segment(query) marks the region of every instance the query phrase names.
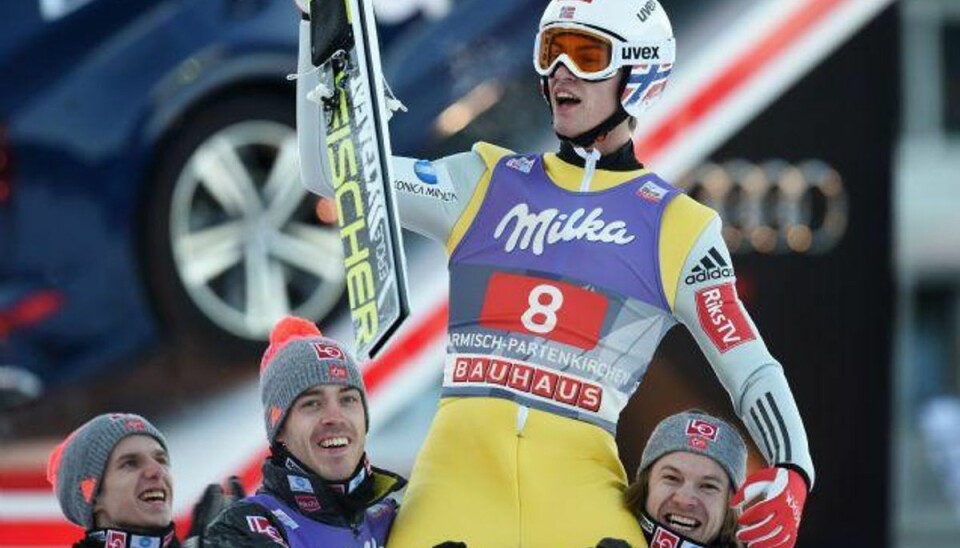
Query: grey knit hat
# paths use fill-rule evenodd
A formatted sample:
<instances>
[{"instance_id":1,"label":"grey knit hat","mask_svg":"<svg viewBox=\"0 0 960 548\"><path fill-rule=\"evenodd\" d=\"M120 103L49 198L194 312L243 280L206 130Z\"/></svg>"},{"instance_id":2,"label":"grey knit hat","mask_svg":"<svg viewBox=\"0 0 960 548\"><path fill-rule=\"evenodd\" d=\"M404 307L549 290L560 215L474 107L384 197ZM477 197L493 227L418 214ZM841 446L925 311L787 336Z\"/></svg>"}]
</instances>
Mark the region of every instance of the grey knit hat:
<instances>
[{"instance_id":1,"label":"grey knit hat","mask_svg":"<svg viewBox=\"0 0 960 548\"><path fill-rule=\"evenodd\" d=\"M680 451L704 455L716 461L727 473L731 479L735 490L740 488L746 477L747 448L738 431L727 422L698 410L688 410L665 418L654 429L643 452L638 472L646 469L663 456L669 453Z\"/></svg>"},{"instance_id":2,"label":"grey knit hat","mask_svg":"<svg viewBox=\"0 0 960 548\"><path fill-rule=\"evenodd\" d=\"M153 437L167 451L167 443L162 433L143 417L135 414L112 413L99 415L78 428L54 449L48 461L47 477L53 487L63 513L68 520L87 529L94 527L93 505L102 485L102 480L112 451L120 441L129 436L144 435Z\"/></svg>"},{"instance_id":3,"label":"grey knit hat","mask_svg":"<svg viewBox=\"0 0 960 548\"><path fill-rule=\"evenodd\" d=\"M269 345L262 358L260 369L260 389L268 441L273 444L291 406L299 395L314 386L328 384L344 385L355 388L360 392L364 409L365 427L369 429L369 416L366 393L362 375L354 359L337 341L323 336L315 324L302 318L287 316L279 321L272 330Z\"/></svg>"}]
</instances>

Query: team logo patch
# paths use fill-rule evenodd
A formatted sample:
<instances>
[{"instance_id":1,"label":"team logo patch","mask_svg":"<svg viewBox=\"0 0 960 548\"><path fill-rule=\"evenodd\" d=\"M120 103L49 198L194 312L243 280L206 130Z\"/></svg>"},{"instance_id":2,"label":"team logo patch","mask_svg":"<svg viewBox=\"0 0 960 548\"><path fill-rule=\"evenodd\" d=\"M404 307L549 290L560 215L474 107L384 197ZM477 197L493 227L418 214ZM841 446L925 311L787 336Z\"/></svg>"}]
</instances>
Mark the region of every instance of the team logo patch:
<instances>
[{"instance_id":1,"label":"team logo patch","mask_svg":"<svg viewBox=\"0 0 960 548\"><path fill-rule=\"evenodd\" d=\"M253 533L266 536L276 543L282 546L287 546L287 545L280 533L270 522L265 516L251 516L247 515L246 519L249 528Z\"/></svg>"},{"instance_id":2,"label":"team logo patch","mask_svg":"<svg viewBox=\"0 0 960 548\"><path fill-rule=\"evenodd\" d=\"M515 157L508 159L505 163L506 166L526 174L530 173L534 164L534 160L526 157Z\"/></svg>"},{"instance_id":3,"label":"team logo patch","mask_svg":"<svg viewBox=\"0 0 960 548\"><path fill-rule=\"evenodd\" d=\"M707 451L709 443L706 439L699 436L688 436L688 446L693 449L697 451Z\"/></svg>"},{"instance_id":4,"label":"team logo patch","mask_svg":"<svg viewBox=\"0 0 960 548\"><path fill-rule=\"evenodd\" d=\"M691 436L698 436L714 442L717 441L719 430L718 426L705 420L699 419L692 419L688 421L686 428L686 435Z\"/></svg>"},{"instance_id":5,"label":"team logo patch","mask_svg":"<svg viewBox=\"0 0 960 548\"><path fill-rule=\"evenodd\" d=\"M344 354L341 349L336 346L322 343L314 343L313 346L319 359L344 359Z\"/></svg>"},{"instance_id":6,"label":"team logo patch","mask_svg":"<svg viewBox=\"0 0 960 548\"><path fill-rule=\"evenodd\" d=\"M288 475L288 481L291 491L296 492L313 494L314 490L309 480L306 478L300 476Z\"/></svg>"},{"instance_id":7,"label":"team logo patch","mask_svg":"<svg viewBox=\"0 0 960 548\"><path fill-rule=\"evenodd\" d=\"M346 380L348 377L348 372L345 366L341 365L333 365L333 364L328 367L328 373L330 378L337 379Z\"/></svg>"},{"instance_id":8,"label":"team logo patch","mask_svg":"<svg viewBox=\"0 0 960 548\"><path fill-rule=\"evenodd\" d=\"M654 536L650 545L650 548L676 548L679 544L680 541L679 536L663 528L658 528Z\"/></svg>"},{"instance_id":9,"label":"team logo patch","mask_svg":"<svg viewBox=\"0 0 960 548\"><path fill-rule=\"evenodd\" d=\"M640 197L649 202L654 203L660 203L667 193L666 189L652 182L647 182L635 193Z\"/></svg>"},{"instance_id":10,"label":"team logo patch","mask_svg":"<svg viewBox=\"0 0 960 548\"><path fill-rule=\"evenodd\" d=\"M720 252L715 247L711 247L701 258L695 266L691 269L691 273L685 277L684 281L686 285L692 285L708 281L713 281L733 278L734 274L733 268L729 264Z\"/></svg>"},{"instance_id":11,"label":"team logo patch","mask_svg":"<svg viewBox=\"0 0 960 548\"><path fill-rule=\"evenodd\" d=\"M293 471L298 472L302 474L307 474L293 459L288 457L284 463L286 468Z\"/></svg>"},{"instance_id":12,"label":"team logo patch","mask_svg":"<svg viewBox=\"0 0 960 548\"><path fill-rule=\"evenodd\" d=\"M113 422L123 421L123 426L126 430L141 431L146 429L144 422L138 418L129 418L124 414L118 413L114 413L109 415L110 420Z\"/></svg>"},{"instance_id":13,"label":"team logo patch","mask_svg":"<svg viewBox=\"0 0 960 548\"><path fill-rule=\"evenodd\" d=\"M288 515L284 511L280 509L275 509L270 512L281 521L288 530L295 530L299 528L299 524Z\"/></svg>"},{"instance_id":14,"label":"team logo patch","mask_svg":"<svg viewBox=\"0 0 960 548\"><path fill-rule=\"evenodd\" d=\"M125 532L111 530L106 534L105 548L126 548L127 535Z\"/></svg>"},{"instance_id":15,"label":"team logo patch","mask_svg":"<svg viewBox=\"0 0 960 548\"><path fill-rule=\"evenodd\" d=\"M156 537L149 537L137 535L132 535L130 544L131 548L160 548L160 538Z\"/></svg>"},{"instance_id":16,"label":"team logo patch","mask_svg":"<svg viewBox=\"0 0 960 548\"><path fill-rule=\"evenodd\" d=\"M755 339L756 335L753 331L742 309L733 283L729 282L698 291L695 296L698 319L703 329L719 352L724 353L741 344Z\"/></svg>"},{"instance_id":17,"label":"team logo patch","mask_svg":"<svg viewBox=\"0 0 960 548\"><path fill-rule=\"evenodd\" d=\"M306 512L315 512L320 510L321 506L316 496L310 495L295 495L294 498L301 511Z\"/></svg>"},{"instance_id":18,"label":"team logo patch","mask_svg":"<svg viewBox=\"0 0 960 548\"><path fill-rule=\"evenodd\" d=\"M657 7L657 3L652 0L648 0L644 6L640 10L636 15L640 22L644 22L656 11Z\"/></svg>"}]
</instances>

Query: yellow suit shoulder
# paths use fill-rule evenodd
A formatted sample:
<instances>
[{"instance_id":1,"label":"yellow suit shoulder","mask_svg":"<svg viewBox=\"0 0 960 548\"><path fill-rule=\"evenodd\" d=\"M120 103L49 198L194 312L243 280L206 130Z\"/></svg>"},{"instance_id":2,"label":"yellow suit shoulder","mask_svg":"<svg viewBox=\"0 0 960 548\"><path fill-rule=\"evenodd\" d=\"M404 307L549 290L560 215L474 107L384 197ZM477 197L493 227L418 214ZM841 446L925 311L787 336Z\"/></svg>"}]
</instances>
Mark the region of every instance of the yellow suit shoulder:
<instances>
[{"instance_id":1,"label":"yellow suit shoulder","mask_svg":"<svg viewBox=\"0 0 960 548\"><path fill-rule=\"evenodd\" d=\"M660 273L664 291L669 306L673 309L678 283L684 263L695 242L705 228L718 214L712 209L684 194L680 194L667 205L662 218L659 241Z\"/></svg>"},{"instance_id":2,"label":"yellow suit shoulder","mask_svg":"<svg viewBox=\"0 0 960 548\"><path fill-rule=\"evenodd\" d=\"M506 148L490 143L482 141L478 141L472 146L472 151L479 155L486 165L488 170L492 170L498 161L506 155L514 154L514 152Z\"/></svg>"},{"instance_id":3,"label":"yellow suit shoulder","mask_svg":"<svg viewBox=\"0 0 960 548\"><path fill-rule=\"evenodd\" d=\"M478 181L463 212L454 225L447 242L447 253L451 255L473 221L485 197L493 171L497 163L505 156L513 154L512 150L482 141L479 141L472 146L472 151L480 157L487 168Z\"/></svg>"}]
</instances>

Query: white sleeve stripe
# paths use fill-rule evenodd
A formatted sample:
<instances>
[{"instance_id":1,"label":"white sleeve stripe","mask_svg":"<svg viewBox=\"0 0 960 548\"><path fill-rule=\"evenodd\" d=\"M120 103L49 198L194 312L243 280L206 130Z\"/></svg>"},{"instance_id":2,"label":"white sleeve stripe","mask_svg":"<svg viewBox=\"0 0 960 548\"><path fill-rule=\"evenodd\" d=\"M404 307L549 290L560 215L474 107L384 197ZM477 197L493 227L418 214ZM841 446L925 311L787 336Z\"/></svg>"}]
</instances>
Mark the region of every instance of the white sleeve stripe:
<instances>
[{"instance_id":1,"label":"white sleeve stripe","mask_svg":"<svg viewBox=\"0 0 960 548\"><path fill-rule=\"evenodd\" d=\"M766 392L765 396L777 421L784 444L784 462L791 462L792 460L791 443L788 431L785 425L783 418L777 405L770 392Z\"/></svg>"},{"instance_id":2,"label":"white sleeve stripe","mask_svg":"<svg viewBox=\"0 0 960 548\"><path fill-rule=\"evenodd\" d=\"M761 438L765 447L768 461L773 461L773 454L770 447L770 443L768 440L768 435L762 425L756 413L756 409L750 409L750 414L753 419L755 425L761 434Z\"/></svg>"}]
</instances>

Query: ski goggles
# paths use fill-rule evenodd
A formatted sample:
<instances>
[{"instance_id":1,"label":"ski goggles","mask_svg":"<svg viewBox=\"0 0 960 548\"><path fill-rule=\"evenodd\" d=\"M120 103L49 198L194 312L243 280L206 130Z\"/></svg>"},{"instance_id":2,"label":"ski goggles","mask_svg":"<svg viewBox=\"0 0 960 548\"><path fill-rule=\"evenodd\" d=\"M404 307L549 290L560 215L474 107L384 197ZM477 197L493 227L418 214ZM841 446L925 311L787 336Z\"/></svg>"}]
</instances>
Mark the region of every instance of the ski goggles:
<instances>
[{"instance_id":1,"label":"ski goggles","mask_svg":"<svg viewBox=\"0 0 960 548\"><path fill-rule=\"evenodd\" d=\"M562 62L579 79L594 81L607 79L615 75L620 67L627 65L639 65L673 63L674 57L674 44L673 39L657 42L624 42L597 30L562 26L553 26L541 30L537 36L534 53L534 65L538 74L545 77L551 75Z\"/></svg>"}]
</instances>

